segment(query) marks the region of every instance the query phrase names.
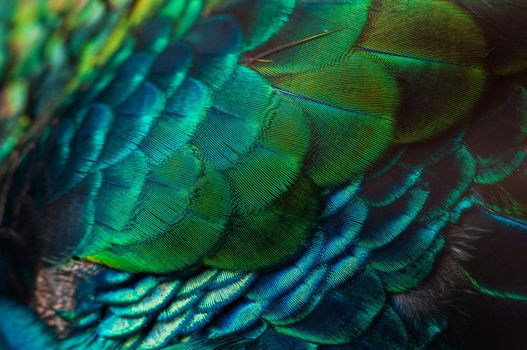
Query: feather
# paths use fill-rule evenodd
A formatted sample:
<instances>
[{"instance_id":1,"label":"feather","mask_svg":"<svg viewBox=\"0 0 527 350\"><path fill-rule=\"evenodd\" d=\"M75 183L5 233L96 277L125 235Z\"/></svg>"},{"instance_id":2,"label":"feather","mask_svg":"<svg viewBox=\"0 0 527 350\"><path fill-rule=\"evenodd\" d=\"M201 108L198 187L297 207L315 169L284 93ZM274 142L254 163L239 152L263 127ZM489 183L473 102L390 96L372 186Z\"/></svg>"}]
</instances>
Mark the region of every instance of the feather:
<instances>
[{"instance_id":1,"label":"feather","mask_svg":"<svg viewBox=\"0 0 527 350\"><path fill-rule=\"evenodd\" d=\"M56 348L143 349L281 349L431 348L448 346L457 323L478 336L468 324L471 317L486 317L474 307L480 304L515 305L519 311L513 321L520 324L526 294L523 251L527 212L525 184L526 100L525 59L527 6L520 1L410 0L239 0L34 2L0 4L0 63L0 210L2 218L0 245L0 292L0 347L32 347L12 326L26 327L35 346ZM456 314L458 304L468 315Z\"/></svg>"}]
</instances>

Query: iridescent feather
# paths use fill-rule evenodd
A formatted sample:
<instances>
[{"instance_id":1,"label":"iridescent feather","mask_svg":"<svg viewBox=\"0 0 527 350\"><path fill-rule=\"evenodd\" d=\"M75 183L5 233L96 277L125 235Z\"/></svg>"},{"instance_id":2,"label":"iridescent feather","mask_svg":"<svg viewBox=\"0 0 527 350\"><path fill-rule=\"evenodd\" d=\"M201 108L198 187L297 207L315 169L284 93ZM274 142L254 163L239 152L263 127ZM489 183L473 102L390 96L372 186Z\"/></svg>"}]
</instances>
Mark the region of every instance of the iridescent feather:
<instances>
[{"instance_id":1,"label":"iridescent feather","mask_svg":"<svg viewBox=\"0 0 527 350\"><path fill-rule=\"evenodd\" d=\"M0 308L5 316L0 317L0 348L187 349L421 349L442 346L474 346L482 339L508 344L488 334L456 339L456 325L467 327L478 301L491 299L494 306L509 301L518 311L517 324L527 321L524 253L527 211L524 161L527 127L526 1L404 0L229 0L48 2L28 1L0 4L0 46L0 137L2 221L0 263ZM461 304L469 314L465 319L452 310ZM28 329L28 338L13 330L15 326ZM484 316L473 322L485 328Z\"/></svg>"}]
</instances>

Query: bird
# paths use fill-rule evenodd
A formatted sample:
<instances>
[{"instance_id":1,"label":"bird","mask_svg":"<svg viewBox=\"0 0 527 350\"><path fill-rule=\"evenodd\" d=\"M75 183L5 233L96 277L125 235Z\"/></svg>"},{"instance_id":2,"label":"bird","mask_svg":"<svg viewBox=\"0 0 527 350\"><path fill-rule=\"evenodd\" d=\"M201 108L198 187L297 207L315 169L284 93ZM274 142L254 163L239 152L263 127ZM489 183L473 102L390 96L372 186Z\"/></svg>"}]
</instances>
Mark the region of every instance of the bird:
<instances>
[{"instance_id":1,"label":"bird","mask_svg":"<svg viewBox=\"0 0 527 350\"><path fill-rule=\"evenodd\" d=\"M92 0L76 1L6 0L0 6L0 349L321 349L524 349L527 345L522 330L527 319L527 160L527 0Z\"/></svg>"}]
</instances>

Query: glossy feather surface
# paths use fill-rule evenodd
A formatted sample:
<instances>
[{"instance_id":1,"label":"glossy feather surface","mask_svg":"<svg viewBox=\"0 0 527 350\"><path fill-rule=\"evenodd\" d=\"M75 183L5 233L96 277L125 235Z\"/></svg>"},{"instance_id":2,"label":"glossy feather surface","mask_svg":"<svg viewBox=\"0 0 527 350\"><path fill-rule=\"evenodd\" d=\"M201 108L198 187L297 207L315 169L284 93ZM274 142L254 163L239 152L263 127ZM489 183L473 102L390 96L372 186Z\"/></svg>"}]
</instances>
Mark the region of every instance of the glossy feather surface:
<instances>
[{"instance_id":1,"label":"glossy feather surface","mask_svg":"<svg viewBox=\"0 0 527 350\"><path fill-rule=\"evenodd\" d=\"M252 349L419 349L439 346L452 323L450 306L455 294L468 289L484 295L523 301L527 298L521 257L525 240L525 151L527 111L526 40L527 3L502 1L274 0L192 0L184 1L89 2L64 8L28 1L26 15L19 4L7 2L16 15L0 21L4 27L16 23L7 33L6 68L1 71L6 114L2 122L3 187L5 194L3 225L33 254L29 275L30 304L62 335L58 338L41 324L32 329L36 338L54 348L202 349L215 348ZM42 38L15 51L18 27L36 26ZM41 282L51 283L62 275L71 294L42 292ZM489 265L489 252L472 241L492 242L504 257ZM0 323L0 345L17 347L20 341ZM8 300L1 302L0 309L31 315ZM12 269L13 257L0 253L0 268ZM54 54L40 56L39 45L50 46ZM33 322L31 316L21 316L21 324Z\"/></svg>"}]
</instances>

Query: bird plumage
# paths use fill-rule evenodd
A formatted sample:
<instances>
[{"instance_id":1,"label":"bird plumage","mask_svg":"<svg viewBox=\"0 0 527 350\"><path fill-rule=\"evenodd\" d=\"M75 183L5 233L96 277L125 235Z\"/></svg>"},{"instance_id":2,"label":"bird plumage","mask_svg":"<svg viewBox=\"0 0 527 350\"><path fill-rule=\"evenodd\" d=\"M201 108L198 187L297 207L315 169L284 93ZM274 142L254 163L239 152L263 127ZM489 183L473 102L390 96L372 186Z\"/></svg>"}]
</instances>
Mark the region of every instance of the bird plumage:
<instances>
[{"instance_id":1,"label":"bird plumage","mask_svg":"<svg viewBox=\"0 0 527 350\"><path fill-rule=\"evenodd\" d=\"M525 4L502 1L274 0L90 2L60 6L34 1L23 7L8 3L16 15L3 21L9 39L2 87L9 98L23 85L27 99L5 99L3 129L3 228L16 236L15 252L28 258L29 271L15 289L26 289L28 296L18 301L29 303L60 337L39 323L32 328L33 335L53 348L128 348L341 349L370 348L417 349L441 346L458 316L452 310L467 290L487 298L523 301L527 295L522 276L526 207L523 193L527 108ZM36 26L41 38L25 45L17 39L17 28ZM14 348L25 341L0 324L0 340ZM19 271L10 253L0 255L0 271ZM30 315L28 311L5 299L1 310ZM20 324L34 324L35 316L20 316ZM491 259L487 243L500 254ZM1 294L13 298L13 286Z\"/></svg>"}]
</instances>

